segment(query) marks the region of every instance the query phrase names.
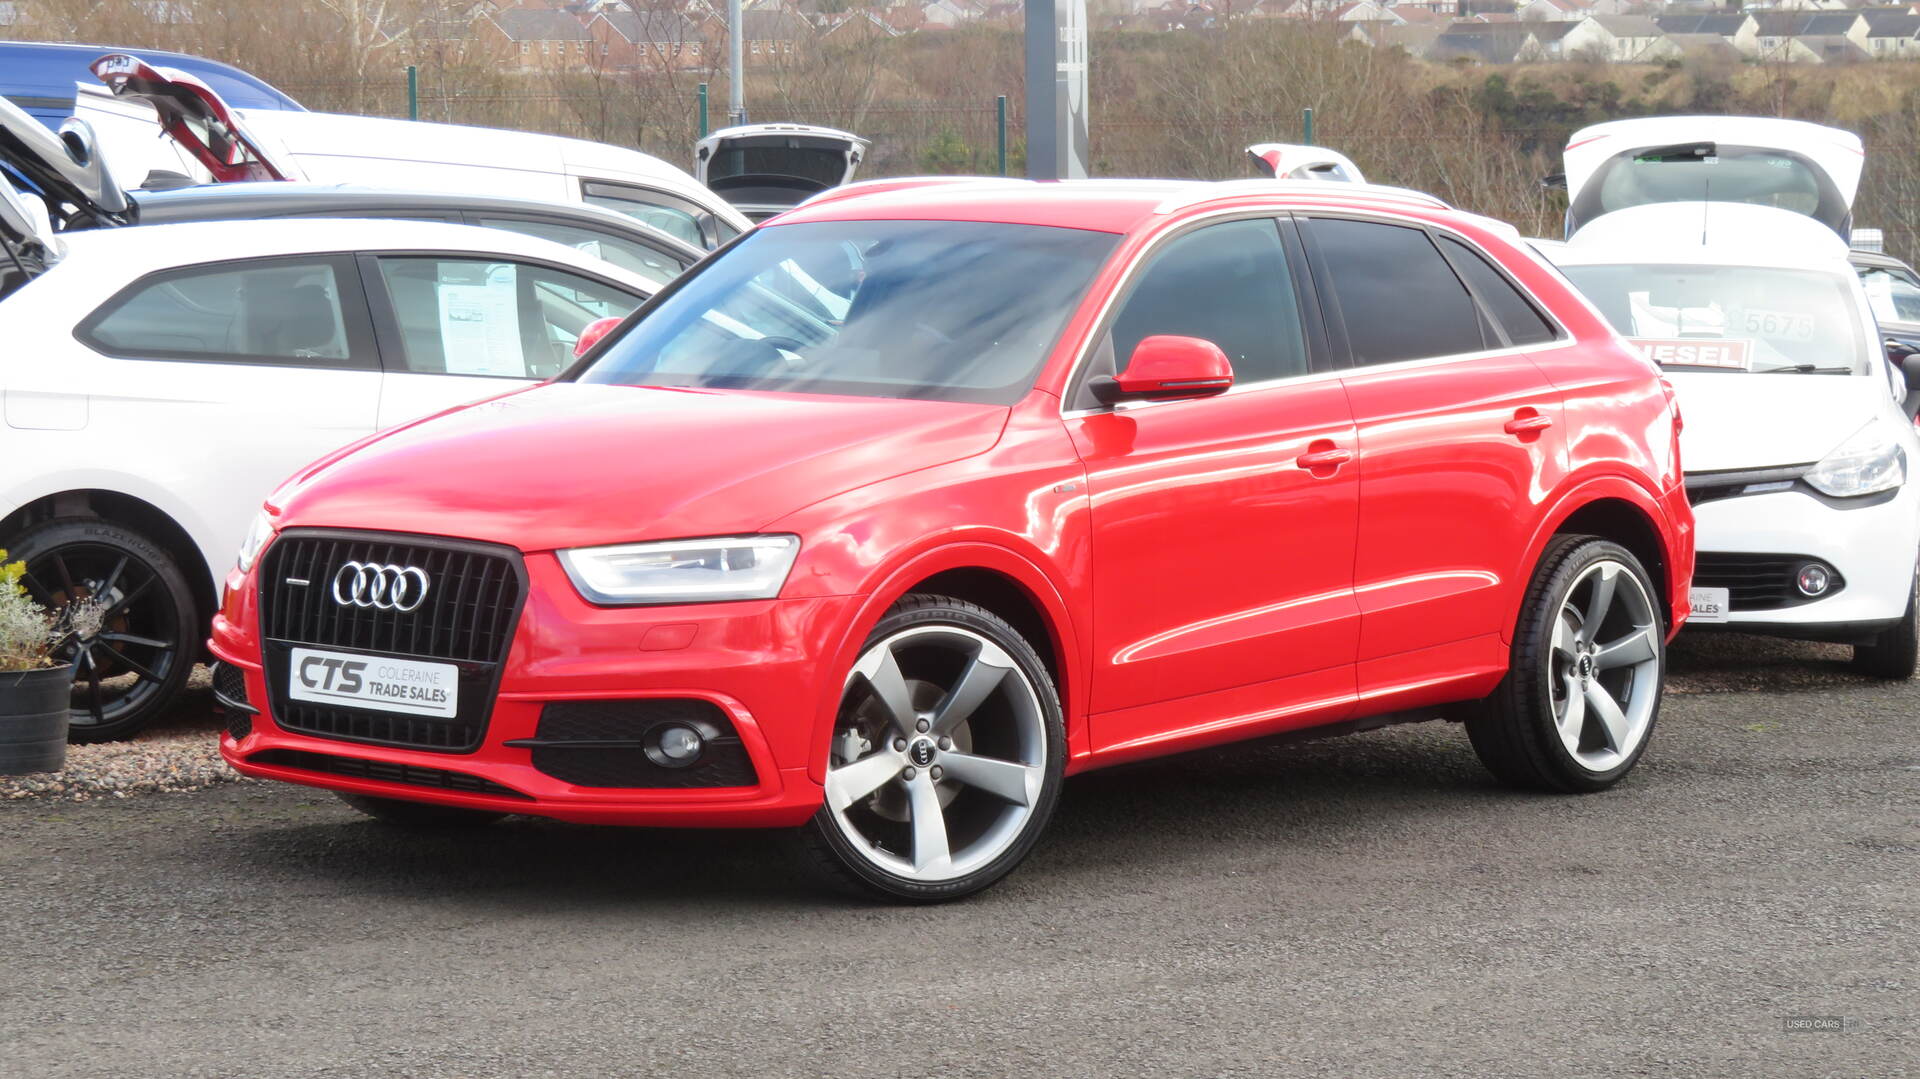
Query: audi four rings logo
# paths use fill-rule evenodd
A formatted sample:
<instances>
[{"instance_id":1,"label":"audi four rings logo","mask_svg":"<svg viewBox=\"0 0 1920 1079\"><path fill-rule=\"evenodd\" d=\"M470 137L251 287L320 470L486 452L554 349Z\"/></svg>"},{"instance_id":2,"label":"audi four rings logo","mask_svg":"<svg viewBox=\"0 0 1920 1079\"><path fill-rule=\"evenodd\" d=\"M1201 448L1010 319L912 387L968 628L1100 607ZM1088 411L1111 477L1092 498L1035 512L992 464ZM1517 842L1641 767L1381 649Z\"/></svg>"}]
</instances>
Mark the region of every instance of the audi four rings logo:
<instances>
[{"instance_id":1,"label":"audi four rings logo","mask_svg":"<svg viewBox=\"0 0 1920 1079\"><path fill-rule=\"evenodd\" d=\"M417 567L349 561L343 564L332 580L332 597L339 605L397 611L404 613L412 612L424 602L430 586L430 580L425 571Z\"/></svg>"}]
</instances>

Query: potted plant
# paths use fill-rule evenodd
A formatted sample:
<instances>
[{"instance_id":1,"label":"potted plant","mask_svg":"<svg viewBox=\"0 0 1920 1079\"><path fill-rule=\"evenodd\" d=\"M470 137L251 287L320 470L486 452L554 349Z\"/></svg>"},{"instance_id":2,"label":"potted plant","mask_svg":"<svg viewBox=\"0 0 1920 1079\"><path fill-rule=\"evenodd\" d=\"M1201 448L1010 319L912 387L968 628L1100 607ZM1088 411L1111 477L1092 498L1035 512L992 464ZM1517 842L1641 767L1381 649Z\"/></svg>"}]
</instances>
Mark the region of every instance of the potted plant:
<instances>
[{"instance_id":1,"label":"potted plant","mask_svg":"<svg viewBox=\"0 0 1920 1079\"><path fill-rule=\"evenodd\" d=\"M6 552L0 549L0 776L60 770L64 767L73 670L71 662L58 664L51 655L73 631L72 617L98 617L96 610L70 610L59 620L29 597L21 582L26 567L21 562L6 563Z\"/></svg>"}]
</instances>

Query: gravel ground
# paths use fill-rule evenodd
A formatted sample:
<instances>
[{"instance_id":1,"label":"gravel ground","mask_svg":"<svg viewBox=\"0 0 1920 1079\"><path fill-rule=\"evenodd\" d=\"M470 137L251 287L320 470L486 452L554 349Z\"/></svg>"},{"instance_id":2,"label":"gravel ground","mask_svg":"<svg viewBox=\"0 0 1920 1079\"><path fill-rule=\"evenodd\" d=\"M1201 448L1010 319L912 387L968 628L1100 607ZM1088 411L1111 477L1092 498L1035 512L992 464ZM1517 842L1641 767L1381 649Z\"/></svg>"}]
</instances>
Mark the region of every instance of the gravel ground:
<instances>
[{"instance_id":1,"label":"gravel ground","mask_svg":"<svg viewBox=\"0 0 1920 1079\"><path fill-rule=\"evenodd\" d=\"M0 802L0 1077L676 1075L772 1077L1046 1076L1855 1077L1920 1077L1920 684L1860 683L1825 652L1798 645L1754 671L1759 644L1719 639L1675 652L1675 687L1646 760L1618 789L1585 798L1515 794L1488 781L1456 726L1424 724L1287 747L1239 747L1076 777L1028 864L980 898L932 910L878 906L823 893L793 873L785 835L587 828L521 818L464 834L401 832L364 819L322 792L280 784L238 784L116 802ZM1804 1032L1794 1016L1832 1019L1833 1032Z\"/></svg>"},{"instance_id":2,"label":"gravel ground","mask_svg":"<svg viewBox=\"0 0 1920 1079\"><path fill-rule=\"evenodd\" d=\"M74 801L114 799L166 791L191 791L222 783L249 782L226 765L217 752L218 719L213 715L210 681L205 667L196 669L181 700L169 713L131 741L69 746L63 772L0 777L0 800L44 799Z\"/></svg>"}]
</instances>

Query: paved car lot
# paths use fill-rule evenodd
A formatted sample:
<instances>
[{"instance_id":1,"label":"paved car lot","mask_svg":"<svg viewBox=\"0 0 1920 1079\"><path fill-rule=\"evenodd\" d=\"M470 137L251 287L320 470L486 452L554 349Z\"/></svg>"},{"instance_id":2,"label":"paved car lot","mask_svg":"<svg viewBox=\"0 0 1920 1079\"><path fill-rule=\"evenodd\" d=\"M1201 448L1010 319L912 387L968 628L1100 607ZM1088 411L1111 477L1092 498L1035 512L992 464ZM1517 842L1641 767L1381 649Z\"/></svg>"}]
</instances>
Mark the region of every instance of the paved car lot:
<instances>
[{"instance_id":1,"label":"paved car lot","mask_svg":"<svg viewBox=\"0 0 1920 1079\"><path fill-rule=\"evenodd\" d=\"M1728 636L1685 645L1653 750L1616 791L1583 799L1514 795L1490 784L1458 730L1434 723L1291 747L1228 750L1083 777L1069 784L1057 824L1022 870L978 899L939 909L888 908L822 894L794 877L777 837L758 834L645 833L520 822L466 835L404 836L366 822L324 794L252 783L106 803L0 803L0 1075L1186 1075L1669 1075L1896 1076L1920 1071L1920 684L1881 686L1845 674L1833 649ZM1787 1031L1790 1017L1837 1017L1841 1032Z\"/></svg>"}]
</instances>

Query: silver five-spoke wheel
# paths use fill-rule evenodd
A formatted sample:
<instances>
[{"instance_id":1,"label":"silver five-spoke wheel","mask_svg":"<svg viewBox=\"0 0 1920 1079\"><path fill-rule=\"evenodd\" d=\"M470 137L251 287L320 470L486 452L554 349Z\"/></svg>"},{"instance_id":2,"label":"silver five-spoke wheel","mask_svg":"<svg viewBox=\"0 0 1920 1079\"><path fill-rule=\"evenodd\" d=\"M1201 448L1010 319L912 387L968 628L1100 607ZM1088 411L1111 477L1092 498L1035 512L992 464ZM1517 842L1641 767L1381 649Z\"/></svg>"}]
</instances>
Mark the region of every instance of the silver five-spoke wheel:
<instances>
[{"instance_id":1,"label":"silver five-spoke wheel","mask_svg":"<svg viewBox=\"0 0 1920 1079\"><path fill-rule=\"evenodd\" d=\"M905 899L951 898L983 888L1018 862L1050 812L1058 781L1060 744L1058 709L1051 686L1028 645L999 620L968 603L917 596L911 608L884 621L845 679L842 702L829 748L823 807L818 822L839 862L869 888ZM928 605L952 605L954 618L930 619Z\"/></svg>"},{"instance_id":2,"label":"silver five-spoke wheel","mask_svg":"<svg viewBox=\"0 0 1920 1079\"><path fill-rule=\"evenodd\" d=\"M1605 560L1589 564L1576 578L1559 610L1548 660L1556 731L1569 754L1594 773L1612 771L1630 758L1646 736L1660 693L1659 623L1650 596L1635 573L1619 561Z\"/></svg>"}]
</instances>

